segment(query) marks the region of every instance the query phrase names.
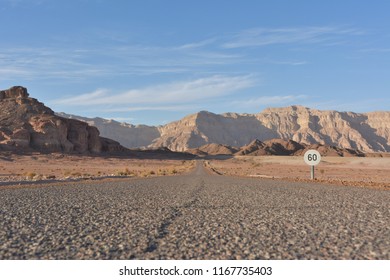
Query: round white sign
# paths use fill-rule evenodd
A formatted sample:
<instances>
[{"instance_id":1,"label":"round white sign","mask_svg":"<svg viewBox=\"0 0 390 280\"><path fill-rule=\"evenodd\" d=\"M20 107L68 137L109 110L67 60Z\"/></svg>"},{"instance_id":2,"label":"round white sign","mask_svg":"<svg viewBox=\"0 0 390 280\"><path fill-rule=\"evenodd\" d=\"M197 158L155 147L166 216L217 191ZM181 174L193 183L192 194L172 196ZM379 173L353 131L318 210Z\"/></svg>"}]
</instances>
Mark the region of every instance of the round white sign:
<instances>
[{"instance_id":1,"label":"round white sign","mask_svg":"<svg viewBox=\"0 0 390 280\"><path fill-rule=\"evenodd\" d=\"M321 160L321 156L319 152L316 150L307 150L304 155L304 159L305 163L309 165L314 166L319 164Z\"/></svg>"}]
</instances>

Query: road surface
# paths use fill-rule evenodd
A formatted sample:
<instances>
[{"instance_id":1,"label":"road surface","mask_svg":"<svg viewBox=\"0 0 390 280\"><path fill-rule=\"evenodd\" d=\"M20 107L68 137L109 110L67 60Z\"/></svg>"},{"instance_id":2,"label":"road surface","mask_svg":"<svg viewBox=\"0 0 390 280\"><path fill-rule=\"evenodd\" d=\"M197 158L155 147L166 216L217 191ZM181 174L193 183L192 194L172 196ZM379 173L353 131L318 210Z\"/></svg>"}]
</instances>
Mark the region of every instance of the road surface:
<instances>
[{"instance_id":1,"label":"road surface","mask_svg":"<svg viewBox=\"0 0 390 280\"><path fill-rule=\"evenodd\" d=\"M70 184L66 186L49 186L37 188L18 188L0 187L0 259L386 259L390 259L390 191L268 180L211 175L204 170L202 164L198 164L195 171L188 175L139 179L117 182L99 182Z\"/></svg>"}]
</instances>

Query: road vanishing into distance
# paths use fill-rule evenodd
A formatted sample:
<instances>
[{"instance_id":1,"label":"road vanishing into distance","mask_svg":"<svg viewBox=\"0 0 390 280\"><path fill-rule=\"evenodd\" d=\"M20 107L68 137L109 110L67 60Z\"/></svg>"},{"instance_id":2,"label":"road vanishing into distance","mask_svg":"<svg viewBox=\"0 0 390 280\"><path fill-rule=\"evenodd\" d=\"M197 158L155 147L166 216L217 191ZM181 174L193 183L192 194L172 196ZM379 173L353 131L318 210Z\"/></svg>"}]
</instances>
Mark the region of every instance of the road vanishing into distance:
<instances>
[{"instance_id":1,"label":"road vanishing into distance","mask_svg":"<svg viewBox=\"0 0 390 280\"><path fill-rule=\"evenodd\" d=\"M117 181L73 183L68 185L32 188L26 187L18 188L0 187L0 259L386 259L390 259L390 192L382 190L261 179L223 176L209 174L199 162L193 172L186 175Z\"/></svg>"}]
</instances>

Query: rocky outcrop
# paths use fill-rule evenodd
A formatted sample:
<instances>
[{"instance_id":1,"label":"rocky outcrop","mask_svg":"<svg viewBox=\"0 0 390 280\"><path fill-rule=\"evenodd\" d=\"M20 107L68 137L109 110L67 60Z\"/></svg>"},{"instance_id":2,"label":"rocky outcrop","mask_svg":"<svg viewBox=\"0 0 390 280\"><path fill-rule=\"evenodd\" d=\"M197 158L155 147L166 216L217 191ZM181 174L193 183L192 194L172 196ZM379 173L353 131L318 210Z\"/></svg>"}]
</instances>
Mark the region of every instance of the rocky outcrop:
<instances>
[{"instance_id":1,"label":"rocky outcrop","mask_svg":"<svg viewBox=\"0 0 390 280\"><path fill-rule=\"evenodd\" d=\"M249 144L242 147L240 149L235 155L249 155L253 156L270 155L292 155L296 153L301 150L305 150L306 146L291 140L275 139L268 140L264 142L260 141L261 140L256 139Z\"/></svg>"},{"instance_id":2,"label":"rocky outcrop","mask_svg":"<svg viewBox=\"0 0 390 280\"><path fill-rule=\"evenodd\" d=\"M207 144L215 143L223 145L241 147L249 144L255 139L264 142L271 139L279 139L290 140L308 145L317 144L367 152L390 152L390 112L377 112L362 114L349 112L327 111L312 109L301 106L291 106L283 108L269 108L258 114L238 114L234 113L218 114L203 111L187 116L180 120L159 127L147 126L135 126L97 118L93 119L87 119L79 117L74 118L86 121L95 126L101 131L103 136L112 138L129 148L142 147L156 148L161 147L167 147L173 151L185 151L189 149L195 149Z\"/></svg>"},{"instance_id":3,"label":"rocky outcrop","mask_svg":"<svg viewBox=\"0 0 390 280\"><path fill-rule=\"evenodd\" d=\"M291 106L284 108L270 108L261 113L256 115L256 118L267 127L277 132L278 138L287 139L291 139L297 142L309 144L318 144L342 147L348 149L355 149L367 152L390 152L390 112L378 112L365 114L361 114L350 112L324 111L298 106Z\"/></svg>"},{"instance_id":4,"label":"rocky outcrop","mask_svg":"<svg viewBox=\"0 0 390 280\"><path fill-rule=\"evenodd\" d=\"M109 120L97 117L95 118L89 118L63 113L56 113L56 115L64 118L80 120L87 123L91 126L97 127L100 131L100 135L104 137L108 137L117 141L125 147L130 148L139 148L147 146L151 144L154 139L160 137L159 127L140 125L134 125L126 123L121 123L114 120Z\"/></svg>"},{"instance_id":5,"label":"rocky outcrop","mask_svg":"<svg viewBox=\"0 0 390 280\"><path fill-rule=\"evenodd\" d=\"M26 151L57 152L95 153L119 151L124 149L118 142L100 137L98 129L81 121L68 119L56 116L53 111L42 103L33 98L30 98L26 88L18 86L6 90L0 91L0 147L4 150Z\"/></svg>"},{"instance_id":6,"label":"rocky outcrop","mask_svg":"<svg viewBox=\"0 0 390 280\"><path fill-rule=\"evenodd\" d=\"M321 155L326 156L332 156L351 157L356 156L360 157L369 156L358 150L346 149L337 147L318 144L312 144L310 145L298 143L292 140L273 139L263 142L257 139L248 144L239 148L218 144L207 144L196 149L189 149L187 152L200 156L214 156L218 155L231 156L289 156L293 155L296 156L303 156L306 151L310 149L314 149L320 152Z\"/></svg>"},{"instance_id":7,"label":"rocky outcrop","mask_svg":"<svg viewBox=\"0 0 390 280\"><path fill-rule=\"evenodd\" d=\"M219 115L208 112L201 112L186 117L179 121L171 123L160 128L161 136L153 141L150 146L154 147L165 146L173 150L183 151L189 149L198 147L206 144L215 143L232 146L245 146L255 139L262 141L278 138L279 139L290 140L308 145L313 144L318 144L368 152L390 152L390 112L378 112L363 114L349 112L323 111L297 106L291 106L284 108L270 108L258 114L240 114L230 113Z\"/></svg>"},{"instance_id":8,"label":"rocky outcrop","mask_svg":"<svg viewBox=\"0 0 390 280\"><path fill-rule=\"evenodd\" d=\"M256 139L250 143L249 144L242 147L241 148L236 154L237 155L250 155L255 156L266 155L270 155L270 154L266 149L266 144L257 139Z\"/></svg>"},{"instance_id":9,"label":"rocky outcrop","mask_svg":"<svg viewBox=\"0 0 390 280\"><path fill-rule=\"evenodd\" d=\"M232 113L221 115L214 114L206 111L201 112L186 117L179 121L168 124L160 128L161 136L152 142L151 147L165 146L173 150L180 151L184 151L190 148L195 148L206 144L215 143L232 146L241 146L247 144L261 134L269 139L277 137L277 134L264 126L253 116L246 114L241 115Z\"/></svg>"},{"instance_id":10,"label":"rocky outcrop","mask_svg":"<svg viewBox=\"0 0 390 280\"><path fill-rule=\"evenodd\" d=\"M187 152L192 154L201 156L204 155L232 155L238 152L239 150L238 148L220 144L212 143L211 144L207 144L195 149L191 149L187 150Z\"/></svg>"}]
</instances>

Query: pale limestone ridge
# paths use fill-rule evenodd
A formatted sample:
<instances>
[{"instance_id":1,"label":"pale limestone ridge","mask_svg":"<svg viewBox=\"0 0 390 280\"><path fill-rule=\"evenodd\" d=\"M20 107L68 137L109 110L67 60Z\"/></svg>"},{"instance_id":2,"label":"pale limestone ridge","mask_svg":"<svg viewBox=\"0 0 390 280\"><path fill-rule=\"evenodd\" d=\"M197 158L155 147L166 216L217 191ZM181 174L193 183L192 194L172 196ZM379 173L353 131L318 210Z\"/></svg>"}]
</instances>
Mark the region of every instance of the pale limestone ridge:
<instances>
[{"instance_id":1,"label":"pale limestone ridge","mask_svg":"<svg viewBox=\"0 0 390 280\"><path fill-rule=\"evenodd\" d=\"M184 151L190 148L194 148L211 143L215 143L233 146L242 146L257 138L260 134L269 139L278 137L274 132L267 128L258 121L254 115L249 115L231 114L220 115L204 111L188 116L179 121L168 124L160 128L161 136L152 143L152 147L164 146L177 151Z\"/></svg>"},{"instance_id":2,"label":"pale limestone ridge","mask_svg":"<svg viewBox=\"0 0 390 280\"><path fill-rule=\"evenodd\" d=\"M158 127L144 125L134 125L123 122L118 122L114 120L109 120L97 117L95 118L90 118L73 115L62 113L56 113L56 115L66 118L79 120L87 123L91 126L94 126L98 128L101 136L109 138L114 139L120 143L125 147L130 148L137 148L144 147L151 144L154 139L160 137L160 133Z\"/></svg>"},{"instance_id":3,"label":"pale limestone ridge","mask_svg":"<svg viewBox=\"0 0 390 280\"><path fill-rule=\"evenodd\" d=\"M204 111L189 115L180 120L159 127L147 126L137 126L99 119L94 119L89 123L98 127L102 135L113 138L128 148L143 147L155 148L166 147L174 151L183 151L200 147L204 145L214 143L231 146L240 147L247 145L256 139L265 141L276 138L295 141L304 144L319 144L369 152L390 152L390 112L354 113L312 109L301 106L291 106L280 108L269 108L258 114L242 114L234 113L216 114Z\"/></svg>"},{"instance_id":4,"label":"pale limestone ridge","mask_svg":"<svg viewBox=\"0 0 390 280\"><path fill-rule=\"evenodd\" d=\"M307 108L300 106L291 106L284 108L270 108L261 113L256 115L257 119L267 127L278 132L279 138L286 139L291 139L300 143L311 144L320 143L318 144L338 146L344 148L361 150L367 152L376 152L374 151L386 152L390 152L390 135L389 131L390 125L390 112L376 112L364 114L360 114L351 112L325 111Z\"/></svg>"},{"instance_id":5,"label":"pale limestone ridge","mask_svg":"<svg viewBox=\"0 0 390 280\"><path fill-rule=\"evenodd\" d=\"M390 152L390 112L376 112L364 114L349 112L325 111L298 106L290 106L282 108L269 108L258 114L242 114L230 113L219 115L203 111L186 117L179 121L171 123L160 128L161 136L152 142L152 147L165 146L173 150L182 151L211 143L215 143L233 146L243 146L256 139L264 141L276 138L288 140L290 139L302 144L321 144L359 150L366 152Z\"/></svg>"}]
</instances>

